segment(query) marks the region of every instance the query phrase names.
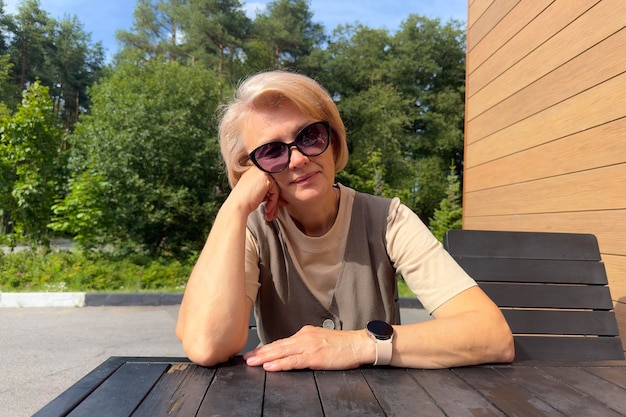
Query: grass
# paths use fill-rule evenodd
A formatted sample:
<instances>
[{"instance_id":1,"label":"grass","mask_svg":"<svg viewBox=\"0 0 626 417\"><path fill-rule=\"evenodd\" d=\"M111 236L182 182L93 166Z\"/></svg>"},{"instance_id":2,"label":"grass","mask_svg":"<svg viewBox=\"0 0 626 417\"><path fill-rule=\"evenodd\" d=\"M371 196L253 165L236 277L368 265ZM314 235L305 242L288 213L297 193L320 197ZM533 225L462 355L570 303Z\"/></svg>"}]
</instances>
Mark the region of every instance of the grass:
<instances>
[{"instance_id":1,"label":"grass","mask_svg":"<svg viewBox=\"0 0 626 417\"><path fill-rule=\"evenodd\" d=\"M196 259L191 259L183 262L171 259L152 259L144 257L131 257L119 258L107 253L85 253L73 251L65 251L42 253L34 251L23 251L4 255L0 251L0 292L67 292L78 291L101 292L128 292L149 291L182 292Z\"/></svg>"},{"instance_id":2,"label":"grass","mask_svg":"<svg viewBox=\"0 0 626 417\"><path fill-rule=\"evenodd\" d=\"M398 277L397 280L398 289L398 293L399 297L409 297L414 298L415 296L411 290L409 288L405 282L401 277Z\"/></svg>"},{"instance_id":3,"label":"grass","mask_svg":"<svg viewBox=\"0 0 626 417\"><path fill-rule=\"evenodd\" d=\"M178 260L161 258L155 259L140 256L118 257L105 253L84 253L76 251L40 252L27 250L4 255L0 250L0 292L178 292L183 292L196 259L189 259L182 262ZM402 278L398 278L398 289L400 297L413 297L412 293Z\"/></svg>"}]
</instances>

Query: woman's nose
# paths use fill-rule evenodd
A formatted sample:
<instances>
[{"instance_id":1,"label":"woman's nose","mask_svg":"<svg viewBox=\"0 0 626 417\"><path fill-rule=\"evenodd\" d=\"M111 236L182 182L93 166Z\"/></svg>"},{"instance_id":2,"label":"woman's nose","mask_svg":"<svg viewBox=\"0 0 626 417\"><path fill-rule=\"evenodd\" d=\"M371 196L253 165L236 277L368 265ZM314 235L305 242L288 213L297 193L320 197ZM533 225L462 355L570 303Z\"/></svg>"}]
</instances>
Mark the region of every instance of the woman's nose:
<instances>
[{"instance_id":1,"label":"woman's nose","mask_svg":"<svg viewBox=\"0 0 626 417\"><path fill-rule=\"evenodd\" d=\"M291 150L290 163L290 168L298 167L304 165L305 165L310 161L309 157L305 155L295 146L293 146Z\"/></svg>"}]
</instances>

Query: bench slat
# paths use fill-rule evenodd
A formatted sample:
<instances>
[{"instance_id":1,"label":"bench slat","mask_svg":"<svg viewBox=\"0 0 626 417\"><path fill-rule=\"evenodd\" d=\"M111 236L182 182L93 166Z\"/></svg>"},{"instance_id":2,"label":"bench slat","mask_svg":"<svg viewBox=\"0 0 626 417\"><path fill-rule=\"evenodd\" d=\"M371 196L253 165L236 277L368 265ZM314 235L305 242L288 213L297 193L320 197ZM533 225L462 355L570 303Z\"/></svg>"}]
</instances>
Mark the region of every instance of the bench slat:
<instances>
[{"instance_id":1,"label":"bench slat","mask_svg":"<svg viewBox=\"0 0 626 417\"><path fill-rule=\"evenodd\" d=\"M470 276L479 277L481 281L511 282L546 283L577 284L604 285L608 284L604 263L594 261L562 260L544 260L500 258L454 256L455 259Z\"/></svg>"},{"instance_id":2,"label":"bench slat","mask_svg":"<svg viewBox=\"0 0 626 417\"><path fill-rule=\"evenodd\" d=\"M625 359L620 339L605 268L601 260L597 239L592 234L451 230L444 236L444 246L457 261L501 309L513 332L516 348L516 361L529 360L551 360L555 361Z\"/></svg>"},{"instance_id":3,"label":"bench slat","mask_svg":"<svg viewBox=\"0 0 626 417\"><path fill-rule=\"evenodd\" d=\"M596 237L591 234L517 232L495 231L449 230L445 237L445 247L456 256L486 256L494 258L543 259L582 260L600 261L601 259Z\"/></svg>"},{"instance_id":4,"label":"bench slat","mask_svg":"<svg viewBox=\"0 0 626 417\"><path fill-rule=\"evenodd\" d=\"M500 307L543 308L559 308L613 310L613 304L608 287L598 286L564 286L545 284L491 283L479 282L479 285L496 304Z\"/></svg>"},{"instance_id":5,"label":"bench slat","mask_svg":"<svg viewBox=\"0 0 626 417\"><path fill-rule=\"evenodd\" d=\"M624 358L620 339L615 337L555 337L527 336L519 335L514 337L516 356L515 361L535 360L556 361L592 361L601 359L604 360L623 360Z\"/></svg>"},{"instance_id":6,"label":"bench slat","mask_svg":"<svg viewBox=\"0 0 626 417\"><path fill-rule=\"evenodd\" d=\"M550 334L573 335L586 335L617 336L619 333L616 319L613 312L603 311L561 311L539 310L513 310L501 309L513 333L528 334Z\"/></svg>"}]
</instances>

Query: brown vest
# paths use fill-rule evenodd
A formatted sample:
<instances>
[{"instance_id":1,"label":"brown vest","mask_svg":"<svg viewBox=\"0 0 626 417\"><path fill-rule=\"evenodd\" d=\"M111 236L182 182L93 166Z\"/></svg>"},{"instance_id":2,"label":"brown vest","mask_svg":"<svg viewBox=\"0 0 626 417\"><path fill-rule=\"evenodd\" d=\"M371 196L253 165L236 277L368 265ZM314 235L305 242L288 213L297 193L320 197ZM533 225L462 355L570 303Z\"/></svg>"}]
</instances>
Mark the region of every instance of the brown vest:
<instances>
[{"instance_id":1,"label":"brown vest","mask_svg":"<svg viewBox=\"0 0 626 417\"><path fill-rule=\"evenodd\" d=\"M347 330L364 329L368 321L378 319L397 324L399 318L396 310L397 294L394 268L386 252L386 238L387 218L391 200L357 192L354 200L343 269L338 279L330 308L325 308L308 289L293 264L277 222L266 222L262 206L249 216L248 227L257 240L259 249L260 286L255 305L255 312L259 334L262 344L293 335L305 324Z\"/></svg>"}]
</instances>

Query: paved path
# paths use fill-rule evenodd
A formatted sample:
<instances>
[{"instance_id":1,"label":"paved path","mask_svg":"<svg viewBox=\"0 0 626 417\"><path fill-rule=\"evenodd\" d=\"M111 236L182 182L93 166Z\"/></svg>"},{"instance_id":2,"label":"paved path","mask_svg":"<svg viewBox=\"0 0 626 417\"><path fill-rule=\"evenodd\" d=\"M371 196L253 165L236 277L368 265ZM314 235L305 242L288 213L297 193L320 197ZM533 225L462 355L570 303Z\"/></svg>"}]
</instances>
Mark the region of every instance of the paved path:
<instances>
[{"instance_id":1,"label":"paved path","mask_svg":"<svg viewBox=\"0 0 626 417\"><path fill-rule=\"evenodd\" d=\"M0 308L0 416L5 417L29 417L110 356L185 356L174 334L174 328L179 306L163 306L159 307L97 307L75 308Z\"/></svg>"},{"instance_id":2,"label":"paved path","mask_svg":"<svg viewBox=\"0 0 626 417\"><path fill-rule=\"evenodd\" d=\"M33 414L110 356L185 356L174 332L179 305L138 307L116 306L73 308L58 307L28 308L0 308L0 417L25 417ZM401 309L403 323L421 321L428 317L424 310Z\"/></svg>"}]
</instances>

